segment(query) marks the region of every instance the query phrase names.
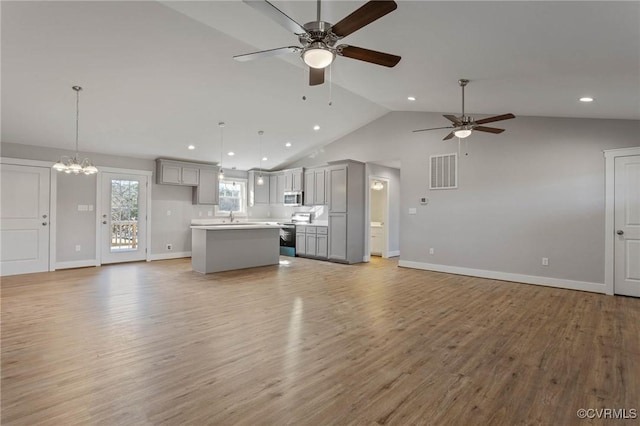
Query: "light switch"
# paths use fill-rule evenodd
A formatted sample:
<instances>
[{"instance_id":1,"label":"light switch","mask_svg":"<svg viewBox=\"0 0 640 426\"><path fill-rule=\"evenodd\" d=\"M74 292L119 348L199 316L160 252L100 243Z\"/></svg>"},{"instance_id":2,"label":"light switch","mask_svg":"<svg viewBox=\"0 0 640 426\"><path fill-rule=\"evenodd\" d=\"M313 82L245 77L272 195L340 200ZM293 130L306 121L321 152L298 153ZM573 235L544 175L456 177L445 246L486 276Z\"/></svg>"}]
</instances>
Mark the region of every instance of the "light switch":
<instances>
[{"instance_id":1,"label":"light switch","mask_svg":"<svg viewBox=\"0 0 640 426\"><path fill-rule=\"evenodd\" d=\"M94 211L94 205L89 205L89 211Z\"/></svg>"},{"instance_id":2,"label":"light switch","mask_svg":"<svg viewBox=\"0 0 640 426\"><path fill-rule=\"evenodd\" d=\"M171 210L167 210L166 214L167 216L171 216L172 213Z\"/></svg>"},{"instance_id":3,"label":"light switch","mask_svg":"<svg viewBox=\"0 0 640 426\"><path fill-rule=\"evenodd\" d=\"M414 215L417 214L417 209L415 208L409 208L408 210L408 214L410 215Z\"/></svg>"},{"instance_id":4,"label":"light switch","mask_svg":"<svg viewBox=\"0 0 640 426\"><path fill-rule=\"evenodd\" d=\"M88 211L88 206L86 205L78 205L77 209L79 210L77 211Z\"/></svg>"}]
</instances>

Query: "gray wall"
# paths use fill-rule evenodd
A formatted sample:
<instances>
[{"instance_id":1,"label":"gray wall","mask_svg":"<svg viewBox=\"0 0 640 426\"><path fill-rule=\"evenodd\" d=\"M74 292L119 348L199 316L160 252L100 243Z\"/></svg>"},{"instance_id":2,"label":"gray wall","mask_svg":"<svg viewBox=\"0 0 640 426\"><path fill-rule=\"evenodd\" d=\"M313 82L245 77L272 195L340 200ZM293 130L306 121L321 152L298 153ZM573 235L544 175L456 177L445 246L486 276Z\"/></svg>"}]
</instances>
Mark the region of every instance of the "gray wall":
<instances>
[{"instance_id":1,"label":"gray wall","mask_svg":"<svg viewBox=\"0 0 640 426\"><path fill-rule=\"evenodd\" d=\"M96 256L95 244L96 204L96 176L80 176L61 173L57 175L56 226L56 254L58 262L93 260ZM78 205L93 206L93 211L78 211ZM79 244L80 251L75 250Z\"/></svg>"},{"instance_id":2,"label":"gray wall","mask_svg":"<svg viewBox=\"0 0 640 426\"><path fill-rule=\"evenodd\" d=\"M447 131L412 133L411 130L448 125L446 120L437 113L392 112L314 153L314 163L349 158L364 161L401 160L400 247L402 260L598 283L604 282L604 163L602 150L638 146L640 121L525 117L498 123L508 131L500 135L475 133L465 141L459 163L459 190L428 190L429 155L458 152L457 140L441 141ZM419 197L429 197L430 203L424 207L418 203ZM549 266L541 266L541 256L550 258ZM408 215L408 208L417 208L417 215ZM298 163L311 161L308 157ZM431 256L428 248L435 248Z\"/></svg>"}]
</instances>

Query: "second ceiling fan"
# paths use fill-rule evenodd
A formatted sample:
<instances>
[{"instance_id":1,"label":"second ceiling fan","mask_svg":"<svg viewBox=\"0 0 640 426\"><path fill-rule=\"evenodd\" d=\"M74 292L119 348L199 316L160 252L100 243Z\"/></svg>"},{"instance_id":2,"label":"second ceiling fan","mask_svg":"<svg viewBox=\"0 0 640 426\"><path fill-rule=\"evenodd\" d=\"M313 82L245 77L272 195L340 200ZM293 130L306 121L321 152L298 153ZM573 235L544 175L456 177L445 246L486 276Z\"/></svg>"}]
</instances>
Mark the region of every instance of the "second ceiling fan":
<instances>
[{"instance_id":1,"label":"second ceiling fan","mask_svg":"<svg viewBox=\"0 0 640 426\"><path fill-rule=\"evenodd\" d=\"M498 134L504 132L504 129L482 126L483 124L515 118L515 115L509 113L477 120L465 114L465 104L464 91L465 87L470 81L466 79L460 79L458 82L462 91L462 114L459 118L453 115L442 115L447 119L452 122L452 126L415 130L412 132L418 132L442 129L455 129L442 139L447 140L452 138L455 136L461 138L466 138L474 131L488 132L489 133Z\"/></svg>"},{"instance_id":2,"label":"second ceiling fan","mask_svg":"<svg viewBox=\"0 0 640 426\"><path fill-rule=\"evenodd\" d=\"M309 67L309 82L310 86L324 84L325 68L331 64L337 55L388 67L394 67L401 60L400 56L343 44L336 46L336 42L393 11L398 7L394 0L371 0L334 25L321 20L321 1L317 0L317 20L301 25L287 15L267 0L243 0L243 2L264 14L296 35L302 46L291 46L272 49L234 56L236 61L243 61L289 53L300 53L303 60Z\"/></svg>"}]
</instances>

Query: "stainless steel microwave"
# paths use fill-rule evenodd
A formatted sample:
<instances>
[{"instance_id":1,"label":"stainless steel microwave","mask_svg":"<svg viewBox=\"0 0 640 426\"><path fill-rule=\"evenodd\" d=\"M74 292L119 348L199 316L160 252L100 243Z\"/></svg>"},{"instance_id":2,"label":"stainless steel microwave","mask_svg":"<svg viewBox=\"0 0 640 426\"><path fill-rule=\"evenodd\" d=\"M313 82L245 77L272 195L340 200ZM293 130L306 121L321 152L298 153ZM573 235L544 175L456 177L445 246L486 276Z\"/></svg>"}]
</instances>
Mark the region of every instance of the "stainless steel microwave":
<instances>
[{"instance_id":1,"label":"stainless steel microwave","mask_svg":"<svg viewBox=\"0 0 640 426\"><path fill-rule=\"evenodd\" d=\"M303 192L299 191L294 191L292 192L285 192L284 195L284 205L287 206L299 206L303 205Z\"/></svg>"}]
</instances>

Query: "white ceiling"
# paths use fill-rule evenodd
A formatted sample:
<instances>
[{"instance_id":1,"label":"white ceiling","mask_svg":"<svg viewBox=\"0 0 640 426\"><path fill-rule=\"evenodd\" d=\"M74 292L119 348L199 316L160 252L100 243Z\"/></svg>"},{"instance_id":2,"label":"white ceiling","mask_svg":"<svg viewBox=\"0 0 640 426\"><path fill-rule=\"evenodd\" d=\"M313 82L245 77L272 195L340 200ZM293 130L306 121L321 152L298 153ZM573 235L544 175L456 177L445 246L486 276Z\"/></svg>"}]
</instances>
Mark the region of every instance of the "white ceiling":
<instances>
[{"instance_id":1,"label":"white ceiling","mask_svg":"<svg viewBox=\"0 0 640 426\"><path fill-rule=\"evenodd\" d=\"M232 55L297 44L297 38L241 1L150 2L2 2L2 141L73 150L75 126L75 95L70 86L78 84L84 87L80 101L80 148L84 151L149 158L168 157L217 162L220 157L220 121L225 121L225 151L236 151L235 157L224 156L223 165L247 169L259 166L258 130L264 130L263 153L270 159L262 166L270 169L290 162L312 150L331 142L392 110L460 113L460 96L457 79L463 77L472 80L467 89L467 110L477 116L511 112L518 115L602 118L640 119L640 2L457 2L399 1L398 9L345 39L345 43L401 55L403 59L393 70L339 57L332 68L332 103L329 107L330 84L308 88L304 69L297 55L242 63L232 61ZM302 24L315 19L314 1L272 2ZM323 19L334 23L362 5L364 1L323 2ZM590 104L579 103L577 97L591 95L597 100ZM191 143L198 148L192 152L185 148ZM415 102L406 101L409 94L418 98ZM317 133L311 129L316 123L322 127Z\"/></svg>"}]
</instances>

